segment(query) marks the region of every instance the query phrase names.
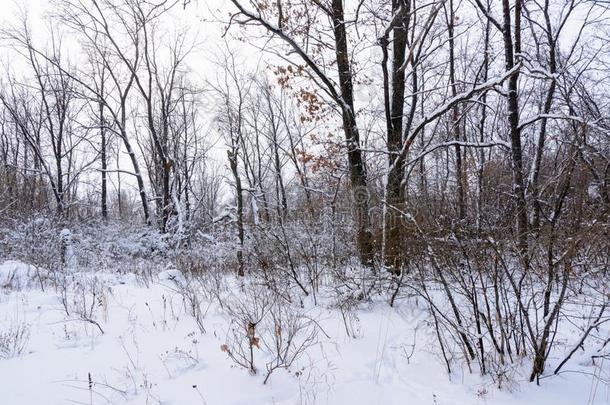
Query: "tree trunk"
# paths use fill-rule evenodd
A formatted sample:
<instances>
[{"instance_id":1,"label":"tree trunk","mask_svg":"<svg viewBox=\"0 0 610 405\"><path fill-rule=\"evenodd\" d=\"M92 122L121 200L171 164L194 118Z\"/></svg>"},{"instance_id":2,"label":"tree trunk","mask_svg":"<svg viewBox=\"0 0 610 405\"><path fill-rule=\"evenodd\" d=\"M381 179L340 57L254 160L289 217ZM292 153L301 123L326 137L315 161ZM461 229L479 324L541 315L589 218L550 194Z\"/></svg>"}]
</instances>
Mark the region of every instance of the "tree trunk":
<instances>
[{"instance_id":1,"label":"tree trunk","mask_svg":"<svg viewBox=\"0 0 610 405\"><path fill-rule=\"evenodd\" d=\"M535 232L539 229L540 223L540 217L541 207L539 199L539 177L543 154L546 141L547 125L547 118L542 118L538 135L537 144L531 175L531 191L532 211L532 228ZM551 26L549 14L549 6L547 1L544 11L546 26L546 33L549 49L549 74L555 75L557 68L556 52L555 48L556 44L556 40L553 35L553 30ZM542 113L545 115L550 113L556 88L556 80L553 76L547 92Z\"/></svg>"},{"instance_id":2,"label":"tree trunk","mask_svg":"<svg viewBox=\"0 0 610 405\"><path fill-rule=\"evenodd\" d=\"M107 194L107 147L106 130L104 116L104 105L101 101L99 104L99 120L101 140L101 170L102 168L101 177L101 214L103 221L106 221L108 217ZM101 82L101 92L103 97L104 89L104 83L105 79L102 73Z\"/></svg>"},{"instance_id":3,"label":"tree trunk","mask_svg":"<svg viewBox=\"0 0 610 405\"><path fill-rule=\"evenodd\" d=\"M353 88L352 75L347 44L347 39L342 0L332 0L332 17L335 39L335 47L341 94L340 98L343 126L346 140L351 187L354 200L357 231L356 239L361 263L368 266L372 265L373 253L371 238L369 204L369 194L366 171L360 146L359 132L356 120L353 97Z\"/></svg>"},{"instance_id":4,"label":"tree trunk","mask_svg":"<svg viewBox=\"0 0 610 405\"><path fill-rule=\"evenodd\" d=\"M238 276L244 277L243 251L244 241L243 207L243 191L237 165L237 154L235 149L227 152L231 171L233 175L235 183L237 204L237 213L238 235L240 246L237 252L238 264Z\"/></svg>"},{"instance_id":5,"label":"tree trunk","mask_svg":"<svg viewBox=\"0 0 610 405\"><path fill-rule=\"evenodd\" d=\"M384 263L394 275L400 275L404 259L404 227L402 221L402 213L404 206L403 180L404 176L404 161L399 154L403 146L402 136L403 132L404 98L405 92L405 61L410 9L410 2L403 0L393 0L392 9L392 14L400 13L400 17L392 31L393 40L391 81L392 85L391 92L391 99L386 102L387 132L388 163L390 168L387 178L385 197L383 240ZM390 97L387 83L385 87L386 99ZM385 54L387 60L387 51L383 50Z\"/></svg>"},{"instance_id":6,"label":"tree trunk","mask_svg":"<svg viewBox=\"0 0 610 405\"><path fill-rule=\"evenodd\" d=\"M463 171L462 158L462 149L458 142L455 147L455 171L457 191L458 218L462 221L465 217L466 208L465 197L465 175ZM456 97L457 93L457 87L455 69L455 52L454 29L455 18L453 0L449 0L448 30L449 40L449 78L452 97ZM451 125L453 133L453 137L456 142L462 141L460 130L459 107L456 103L452 109Z\"/></svg>"},{"instance_id":7,"label":"tree trunk","mask_svg":"<svg viewBox=\"0 0 610 405\"><path fill-rule=\"evenodd\" d=\"M518 87L519 72L518 71L508 79L508 119L510 135L513 184L513 189L516 207L517 237L518 248L522 258L526 259L528 247L528 230L527 209L524 186L523 163L523 158L521 140L521 132L519 126L519 110ZM520 0L515 1L515 39L513 43L509 0L503 0L503 33L506 70L511 70L515 65L515 56L520 54L521 48L520 42L521 28L520 24L522 4Z\"/></svg>"}]
</instances>

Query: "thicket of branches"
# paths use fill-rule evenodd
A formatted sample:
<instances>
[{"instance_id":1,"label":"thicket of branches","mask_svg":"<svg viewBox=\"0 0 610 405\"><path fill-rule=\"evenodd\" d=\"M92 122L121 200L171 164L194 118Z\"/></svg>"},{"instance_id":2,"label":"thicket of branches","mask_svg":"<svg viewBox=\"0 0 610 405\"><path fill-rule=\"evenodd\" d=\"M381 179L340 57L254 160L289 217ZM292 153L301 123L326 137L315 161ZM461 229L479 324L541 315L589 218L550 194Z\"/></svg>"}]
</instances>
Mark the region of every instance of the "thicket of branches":
<instances>
[{"instance_id":1,"label":"thicket of branches","mask_svg":"<svg viewBox=\"0 0 610 405\"><path fill-rule=\"evenodd\" d=\"M416 295L426 301L448 371L460 360L503 383L512 365L528 358L533 382L547 372L548 359L562 325L580 320L576 347L549 371L557 372L606 319L610 197L609 32L607 4L601 1L443 0L424 3L408 0L332 0L266 1L229 0L224 45L212 55L216 73L203 84L194 79L197 66L185 62L200 45L186 32L164 29L173 12L195 6L176 1L56 0L47 41L37 41L26 16L1 32L5 46L26 68L5 70L0 83L0 213L4 227L50 216L61 227L75 227L79 221L119 221L148 225L185 250L205 232L230 241L235 260L227 270L257 280L288 302L330 289L338 293L341 309L378 295L391 303ZM231 44L244 41L253 45L248 52L263 52L268 62L257 70ZM79 42L76 56L62 39L67 33Z\"/></svg>"}]
</instances>

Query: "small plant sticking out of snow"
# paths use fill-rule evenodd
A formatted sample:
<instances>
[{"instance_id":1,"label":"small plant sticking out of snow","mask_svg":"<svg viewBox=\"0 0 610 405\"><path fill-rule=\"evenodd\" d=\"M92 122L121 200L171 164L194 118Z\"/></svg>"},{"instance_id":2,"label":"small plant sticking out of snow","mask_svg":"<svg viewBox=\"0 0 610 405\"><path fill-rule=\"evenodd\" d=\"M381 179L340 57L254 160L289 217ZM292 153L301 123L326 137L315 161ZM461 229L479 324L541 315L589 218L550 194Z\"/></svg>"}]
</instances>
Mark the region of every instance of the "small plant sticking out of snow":
<instances>
[{"instance_id":1,"label":"small plant sticking out of snow","mask_svg":"<svg viewBox=\"0 0 610 405\"><path fill-rule=\"evenodd\" d=\"M257 286L245 286L245 299L237 300L229 300L226 306L231 318L231 322L225 343L220 348L236 365L248 369L253 375L258 373L255 357L260 357L265 359L266 374L263 383L266 384L273 372L279 369L289 370L317 341L318 324L303 314L301 309L293 307L290 303L283 301L270 290Z\"/></svg>"},{"instance_id":2,"label":"small plant sticking out of snow","mask_svg":"<svg viewBox=\"0 0 610 405\"><path fill-rule=\"evenodd\" d=\"M254 348L260 349L260 338L256 334L256 324L249 322L244 329L237 320L231 322L227 338L227 343L221 345L221 351L227 354L230 359L237 365L248 369L251 374L257 374L258 370L255 364L254 354L255 352Z\"/></svg>"},{"instance_id":3,"label":"small plant sticking out of snow","mask_svg":"<svg viewBox=\"0 0 610 405\"><path fill-rule=\"evenodd\" d=\"M267 373L264 381L265 385L274 371L278 369L288 369L312 346L316 344L318 328L315 321L306 317L299 311L288 306L277 303L273 308L265 320L265 346L272 359L266 365Z\"/></svg>"},{"instance_id":4,"label":"small plant sticking out of snow","mask_svg":"<svg viewBox=\"0 0 610 405\"><path fill-rule=\"evenodd\" d=\"M30 333L28 325L24 323L19 323L19 324L10 326L7 331L0 331L0 359L9 359L18 356L24 352L29 340Z\"/></svg>"},{"instance_id":5,"label":"small plant sticking out of snow","mask_svg":"<svg viewBox=\"0 0 610 405\"><path fill-rule=\"evenodd\" d=\"M253 374L257 373L254 356L255 351L254 348L260 349L260 340L257 329L259 324L263 319L271 307L272 303L270 294L262 288L254 286L245 286L244 298L232 297L227 304L227 310L232 319L227 334L226 343L220 347L229 357L234 363L249 370Z\"/></svg>"},{"instance_id":6,"label":"small plant sticking out of snow","mask_svg":"<svg viewBox=\"0 0 610 405\"><path fill-rule=\"evenodd\" d=\"M98 314L101 309L105 318L107 314L107 300L105 286L98 278L93 279L83 278L78 280L71 286L66 282L62 288L62 292L60 300L63 306L65 313L71 320L84 322L86 324L94 325L97 330L103 335L104 331L101 325L98 321ZM74 289L74 294L67 293L68 289Z\"/></svg>"}]
</instances>

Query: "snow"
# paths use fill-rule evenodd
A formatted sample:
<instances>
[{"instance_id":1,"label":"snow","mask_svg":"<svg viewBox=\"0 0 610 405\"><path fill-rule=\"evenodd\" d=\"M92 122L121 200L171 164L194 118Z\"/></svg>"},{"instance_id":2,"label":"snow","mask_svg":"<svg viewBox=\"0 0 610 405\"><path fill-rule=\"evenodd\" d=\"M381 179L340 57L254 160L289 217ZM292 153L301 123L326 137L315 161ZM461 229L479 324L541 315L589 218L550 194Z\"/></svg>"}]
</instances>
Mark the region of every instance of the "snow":
<instances>
[{"instance_id":1,"label":"snow","mask_svg":"<svg viewBox=\"0 0 610 405\"><path fill-rule=\"evenodd\" d=\"M179 270L175 269L170 269L160 272L158 275L159 280L167 280L175 283L179 287L183 287L187 285L187 281L183 275Z\"/></svg>"},{"instance_id":2,"label":"snow","mask_svg":"<svg viewBox=\"0 0 610 405\"><path fill-rule=\"evenodd\" d=\"M72 239L72 232L68 229L65 228L60 231L60 237L63 241L68 242Z\"/></svg>"},{"instance_id":3,"label":"snow","mask_svg":"<svg viewBox=\"0 0 610 405\"><path fill-rule=\"evenodd\" d=\"M594 199L598 199L601 198L600 187L596 184L590 184L587 189L587 192L589 197Z\"/></svg>"},{"instance_id":4,"label":"snow","mask_svg":"<svg viewBox=\"0 0 610 405\"><path fill-rule=\"evenodd\" d=\"M9 260L0 265L0 288L7 288L11 287L17 289L25 288L28 283L33 279L35 272L35 268L31 266L18 261Z\"/></svg>"},{"instance_id":5,"label":"snow","mask_svg":"<svg viewBox=\"0 0 610 405\"><path fill-rule=\"evenodd\" d=\"M214 243L215 241L215 240L214 236L206 233L200 232L202 231L197 231L197 233L200 237L203 241L204 240L209 243ZM213 222L218 222L214 220L213 220Z\"/></svg>"},{"instance_id":6,"label":"snow","mask_svg":"<svg viewBox=\"0 0 610 405\"><path fill-rule=\"evenodd\" d=\"M94 316L104 333L94 325L79 318L73 308L68 316L61 303L60 293L48 289L45 293L35 287L33 267L20 262L8 261L0 266L0 280L18 279L20 288L0 291L0 331L22 323L29 328L29 339L22 354L0 362L1 403L9 405L84 403L89 404L286 404L437 404L441 405L486 404L607 404L610 400L607 386L602 383L592 392L598 381L592 374L604 377L609 365L571 364L571 370L579 371L545 379L540 387L526 382L517 376L517 382L499 391L490 378L483 378L465 369L456 369L450 377L445 373L425 311L415 300L403 300L395 309L382 302L368 304L349 318L348 325L355 338L348 336L341 314L335 309L306 300L303 304L305 313L320 324L323 331L318 334L318 340L290 371L279 370L263 385L266 356L263 349L255 349L255 359L261 372L256 375L234 365L220 348L226 341L230 321L225 311L214 303L204 303L208 310L203 321L207 332L202 334L177 288L178 284L187 282L183 274L174 269L163 270L146 288L136 275L118 276L110 273L76 274L80 285L95 285L99 294ZM231 291L239 297L240 285L233 279ZM68 301L78 301L79 293L71 290Z\"/></svg>"}]
</instances>

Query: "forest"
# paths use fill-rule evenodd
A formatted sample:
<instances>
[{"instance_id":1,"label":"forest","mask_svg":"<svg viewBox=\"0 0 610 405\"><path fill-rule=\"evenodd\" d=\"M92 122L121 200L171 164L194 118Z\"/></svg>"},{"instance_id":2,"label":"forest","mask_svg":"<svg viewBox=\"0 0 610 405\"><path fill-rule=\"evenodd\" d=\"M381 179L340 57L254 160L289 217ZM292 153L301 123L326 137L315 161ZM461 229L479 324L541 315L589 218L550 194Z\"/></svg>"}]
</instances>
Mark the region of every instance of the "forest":
<instances>
[{"instance_id":1,"label":"forest","mask_svg":"<svg viewBox=\"0 0 610 405\"><path fill-rule=\"evenodd\" d=\"M0 403L10 405L59 404L509 404L608 404L610 399L610 2L603 0L39 0L0 3L6 10L0 24Z\"/></svg>"}]
</instances>

